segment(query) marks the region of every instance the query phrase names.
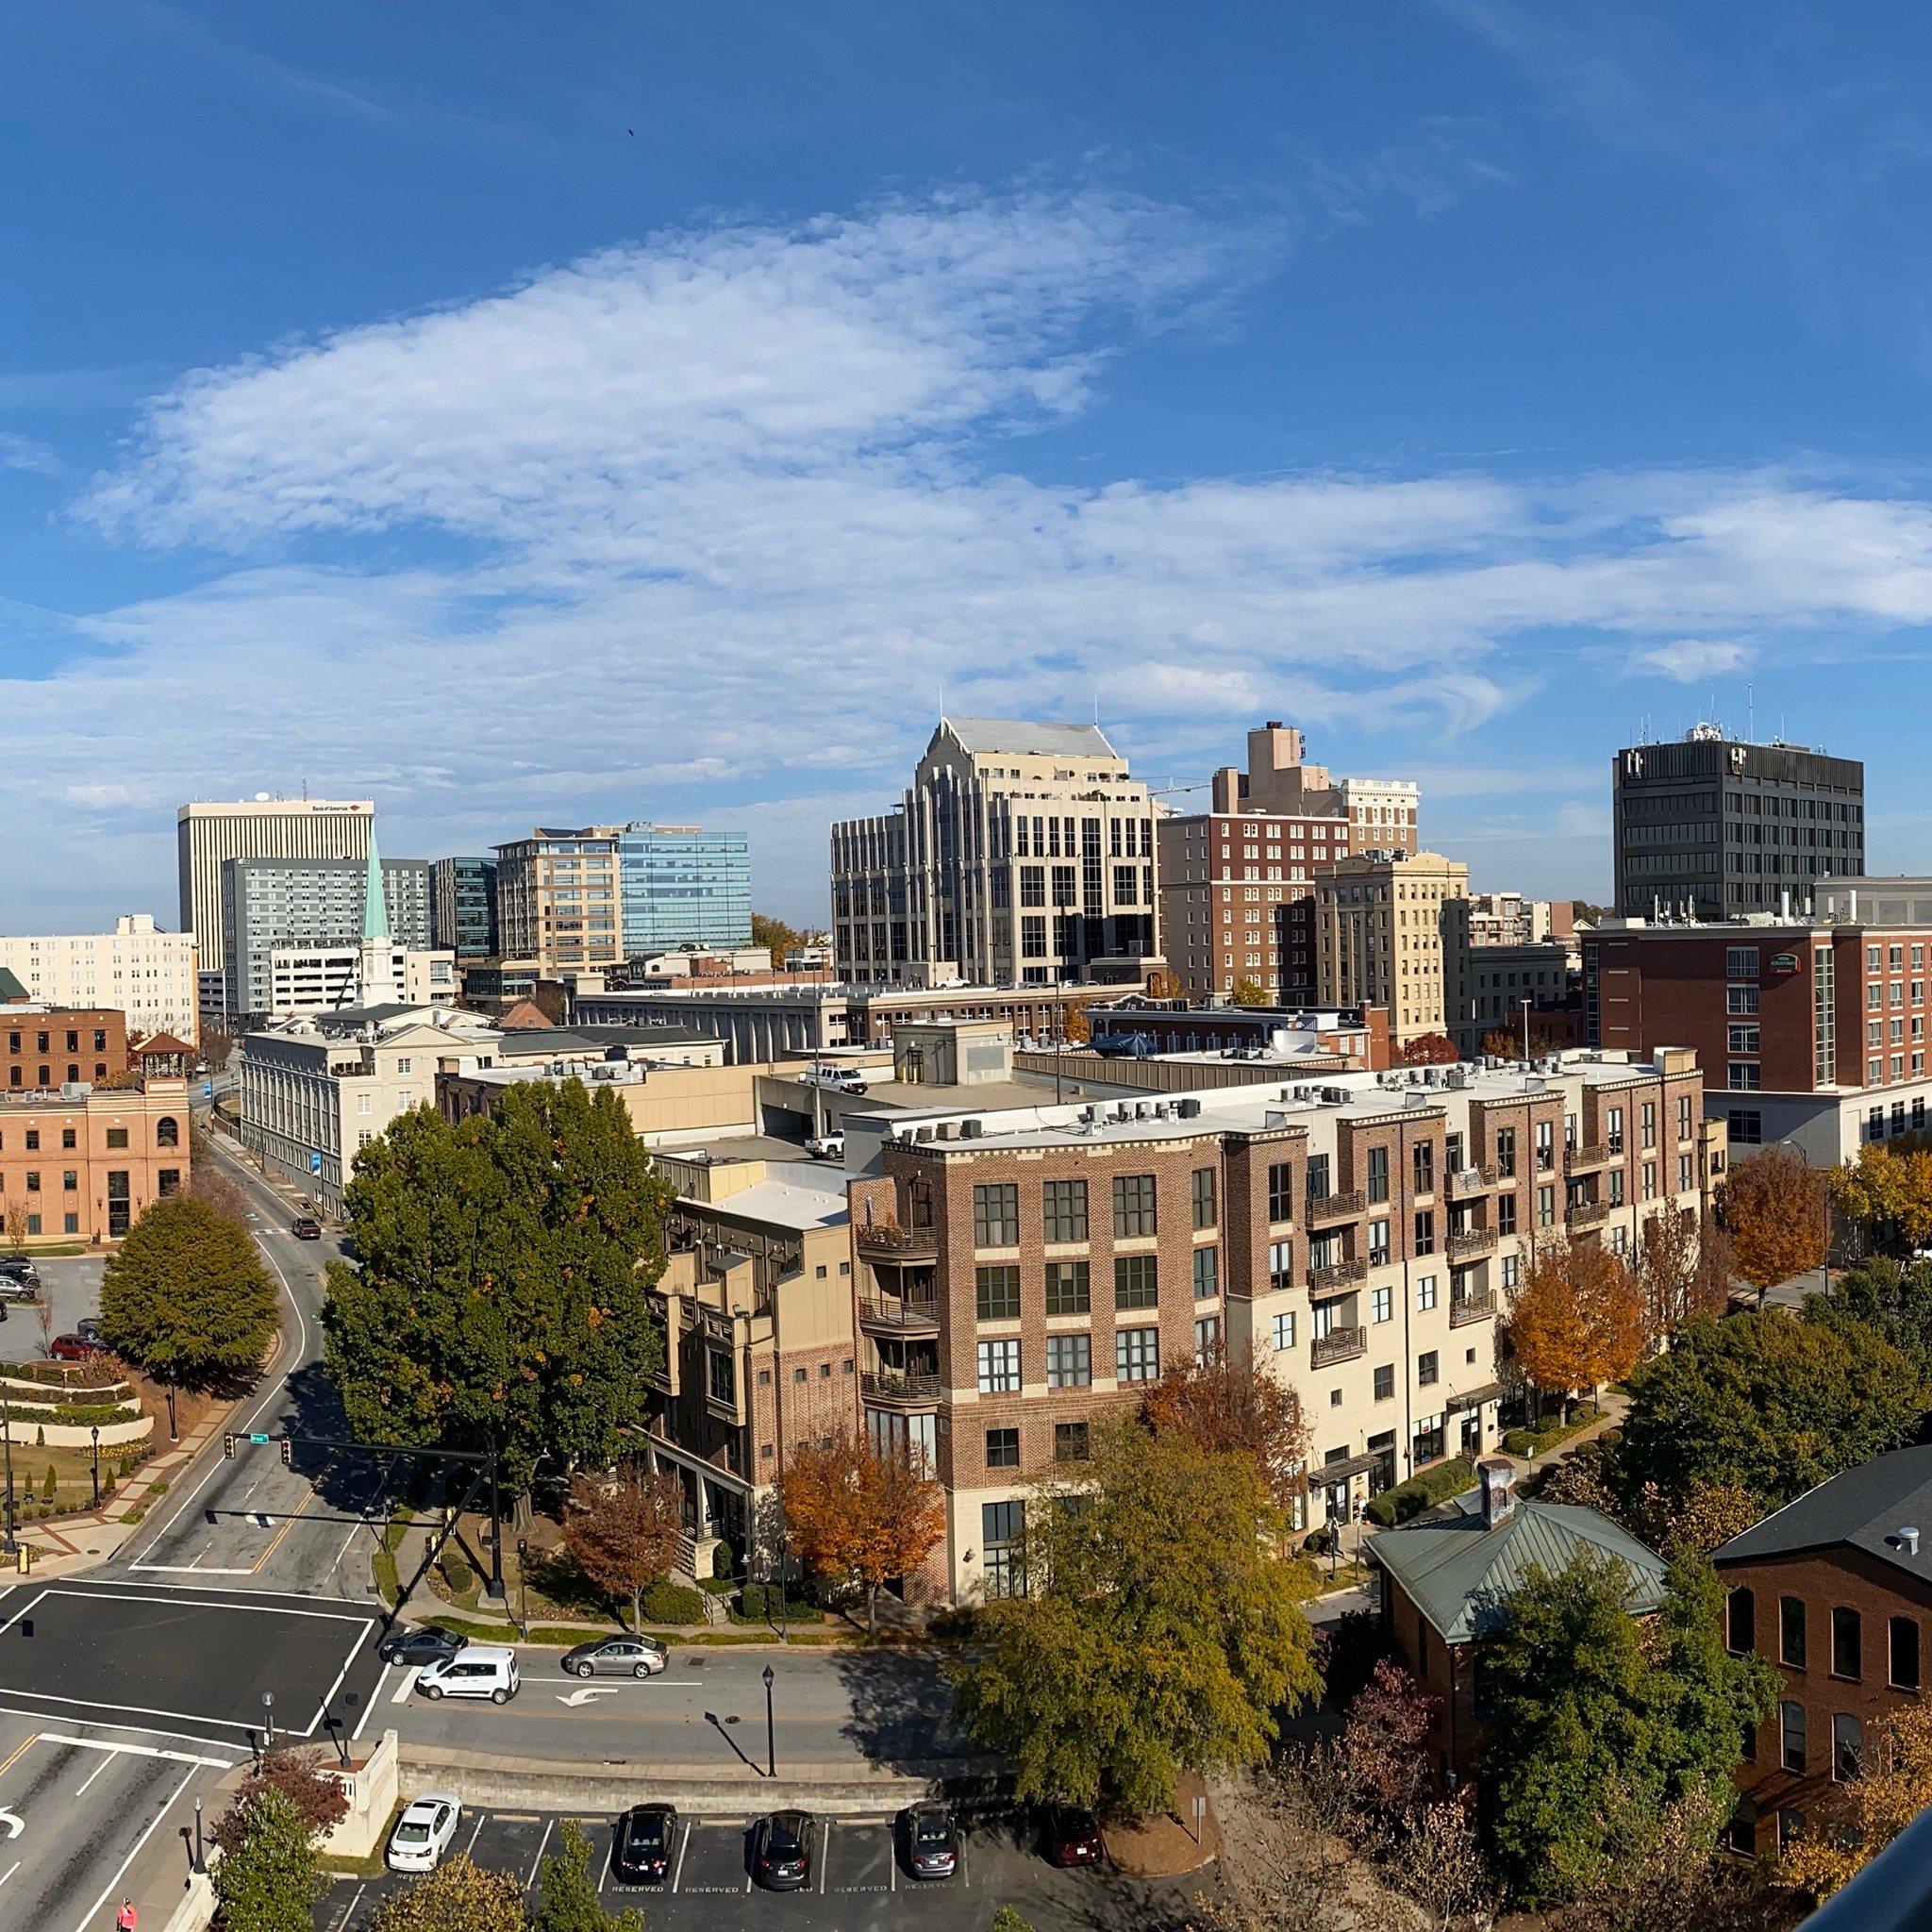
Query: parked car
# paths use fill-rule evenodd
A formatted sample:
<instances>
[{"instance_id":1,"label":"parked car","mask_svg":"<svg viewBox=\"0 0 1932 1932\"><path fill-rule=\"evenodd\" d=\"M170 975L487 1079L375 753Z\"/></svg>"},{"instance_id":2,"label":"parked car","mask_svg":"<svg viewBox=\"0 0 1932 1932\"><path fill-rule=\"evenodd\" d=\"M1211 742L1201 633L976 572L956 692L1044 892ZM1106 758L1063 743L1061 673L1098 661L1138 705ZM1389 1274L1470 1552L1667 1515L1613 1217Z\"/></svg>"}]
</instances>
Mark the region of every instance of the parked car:
<instances>
[{"instance_id":1,"label":"parked car","mask_svg":"<svg viewBox=\"0 0 1932 1932\"><path fill-rule=\"evenodd\" d=\"M582 1642L565 1653L560 1663L564 1673L585 1679L596 1674L618 1674L644 1678L661 1674L667 1668L669 1653L664 1643L647 1636L622 1635Z\"/></svg>"},{"instance_id":2,"label":"parked car","mask_svg":"<svg viewBox=\"0 0 1932 1932\"><path fill-rule=\"evenodd\" d=\"M958 1867L958 1836L951 1807L934 1802L912 1806L904 1814L907 1837L907 1870L917 1879L941 1879L953 1876Z\"/></svg>"},{"instance_id":3,"label":"parked car","mask_svg":"<svg viewBox=\"0 0 1932 1932\"><path fill-rule=\"evenodd\" d=\"M63 1361L80 1361L99 1352L96 1344L77 1331L56 1336L48 1345L49 1355L54 1359Z\"/></svg>"},{"instance_id":4,"label":"parked car","mask_svg":"<svg viewBox=\"0 0 1932 1932\"><path fill-rule=\"evenodd\" d=\"M633 1807L618 1823L612 1853L612 1870L621 1884L656 1885L665 1881L675 1836L677 1813L670 1804L653 1803Z\"/></svg>"},{"instance_id":5,"label":"parked car","mask_svg":"<svg viewBox=\"0 0 1932 1932\"><path fill-rule=\"evenodd\" d=\"M295 1239L306 1241L319 1241L323 1235L320 1221L310 1215L298 1215L291 1221L291 1233Z\"/></svg>"},{"instance_id":6,"label":"parked car","mask_svg":"<svg viewBox=\"0 0 1932 1932\"><path fill-rule=\"evenodd\" d=\"M0 1274L0 1304L8 1303L26 1304L38 1301L41 1291L38 1277L30 1281L16 1275Z\"/></svg>"},{"instance_id":7,"label":"parked car","mask_svg":"<svg viewBox=\"0 0 1932 1932\"><path fill-rule=\"evenodd\" d=\"M378 1644L378 1657L382 1662L419 1667L447 1660L468 1645L468 1637L435 1626L392 1629Z\"/></svg>"},{"instance_id":8,"label":"parked car","mask_svg":"<svg viewBox=\"0 0 1932 1932\"><path fill-rule=\"evenodd\" d=\"M93 1317L87 1317L77 1322L75 1332L91 1348L98 1349L104 1346L100 1321ZM0 1321L5 1319L4 1309L0 1309Z\"/></svg>"},{"instance_id":9,"label":"parked car","mask_svg":"<svg viewBox=\"0 0 1932 1932\"><path fill-rule=\"evenodd\" d=\"M414 1690L435 1701L447 1696L488 1700L503 1706L520 1690L520 1675L514 1652L506 1646L471 1644L451 1657L420 1669Z\"/></svg>"},{"instance_id":10,"label":"parked car","mask_svg":"<svg viewBox=\"0 0 1932 1932\"><path fill-rule=\"evenodd\" d=\"M813 1822L809 1814L790 1809L769 1814L759 1820L754 1835L753 1862L755 1874L761 1886L774 1890L800 1890L810 1884L811 1861L809 1840Z\"/></svg>"},{"instance_id":11,"label":"parked car","mask_svg":"<svg viewBox=\"0 0 1932 1932\"><path fill-rule=\"evenodd\" d=\"M1047 1809L1042 1846L1050 1862L1062 1868L1104 1863L1106 1855L1103 1836L1097 1819L1090 1811L1054 1805Z\"/></svg>"},{"instance_id":12,"label":"parked car","mask_svg":"<svg viewBox=\"0 0 1932 1932\"><path fill-rule=\"evenodd\" d=\"M42 1283L38 1271L31 1259L23 1255L0 1259L0 1294L11 1294L18 1299L39 1292Z\"/></svg>"},{"instance_id":13,"label":"parked car","mask_svg":"<svg viewBox=\"0 0 1932 1932\"><path fill-rule=\"evenodd\" d=\"M431 1792L417 1799L405 1809L393 1827L386 1852L386 1862L392 1871L425 1873L433 1872L455 1837L461 1814L461 1802L454 1795Z\"/></svg>"},{"instance_id":14,"label":"parked car","mask_svg":"<svg viewBox=\"0 0 1932 1932\"><path fill-rule=\"evenodd\" d=\"M814 1159L828 1160L842 1160L844 1153L844 1137L841 1131L833 1131L826 1134L808 1138L806 1144L808 1153Z\"/></svg>"}]
</instances>

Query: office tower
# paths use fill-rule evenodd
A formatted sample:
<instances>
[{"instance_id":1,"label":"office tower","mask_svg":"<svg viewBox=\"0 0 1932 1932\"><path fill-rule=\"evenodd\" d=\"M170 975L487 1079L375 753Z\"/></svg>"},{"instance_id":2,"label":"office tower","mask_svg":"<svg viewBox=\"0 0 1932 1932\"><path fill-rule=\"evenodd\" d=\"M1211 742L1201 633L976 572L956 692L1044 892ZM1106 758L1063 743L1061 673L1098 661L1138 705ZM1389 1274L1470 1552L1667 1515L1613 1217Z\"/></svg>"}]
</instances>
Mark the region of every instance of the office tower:
<instances>
[{"instance_id":1,"label":"office tower","mask_svg":"<svg viewBox=\"0 0 1932 1932\"><path fill-rule=\"evenodd\" d=\"M625 957L633 959L674 949L736 948L751 943L751 910L747 841L742 834L707 833L697 826L633 824L619 838L622 940Z\"/></svg>"},{"instance_id":2,"label":"office tower","mask_svg":"<svg viewBox=\"0 0 1932 1932\"><path fill-rule=\"evenodd\" d=\"M1313 882L1317 1002L1322 1005L1387 1007L1391 1014L1391 1040L1400 1049L1424 1035L1450 1034L1466 1016L1469 966L1467 867L1432 852L1404 854L1369 853L1346 858Z\"/></svg>"},{"instance_id":3,"label":"office tower","mask_svg":"<svg viewBox=\"0 0 1932 1932\"><path fill-rule=\"evenodd\" d=\"M625 958L620 911L619 825L577 828L537 827L530 837L496 846L498 934L501 958L528 964L536 974L545 976L619 965Z\"/></svg>"},{"instance_id":4,"label":"office tower","mask_svg":"<svg viewBox=\"0 0 1932 1932\"><path fill-rule=\"evenodd\" d=\"M433 937L436 948L454 952L459 960L494 957L497 951L496 883L498 868L494 859L478 856L459 856L438 859L432 863Z\"/></svg>"}]
</instances>

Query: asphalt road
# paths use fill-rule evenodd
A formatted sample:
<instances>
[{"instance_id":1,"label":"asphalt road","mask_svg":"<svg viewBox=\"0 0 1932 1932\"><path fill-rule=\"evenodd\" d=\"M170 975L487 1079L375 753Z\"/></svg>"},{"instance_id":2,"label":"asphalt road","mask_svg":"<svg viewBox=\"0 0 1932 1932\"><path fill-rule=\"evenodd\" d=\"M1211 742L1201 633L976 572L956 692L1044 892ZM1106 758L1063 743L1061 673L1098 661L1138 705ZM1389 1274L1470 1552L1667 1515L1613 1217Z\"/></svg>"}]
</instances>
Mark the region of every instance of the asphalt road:
<instances>
[{"instance_id":1,"label":"asphalt road","mask_svg":"<svg viewBox=\"0 0 1932 1932\"><path fill-rule=\"evenodd\" d=\"M1099 1871L1058 1872L1045 1863L1029 1837L1004 1825L965 1831L960 1870L951 1881L915 1881L904 1870L903 1840L891 1821L820 1821L813 1830L813 1881L806 1892L779 1895L755 1889L749 1872L750 1814L740 1820L710 1819L680 1824L669 1883L645 1890L617 1886L608 1867L612 1820L580 1817L607 1909L638 1907L654 1932L715 1932L720 1925L799 1927L823 1932L982 1932L999 1905L1012 1905L1043 1932L1091 1932L1098 1926L1145 1932L1185 1924L1193 1894L1212 1884L1211 1875L1145 1884ZM454 1843L485 1867L513 1874L529 1892L544 1854L557 1848L560 1815L491 1811L465 1814ZM315 1932L366 1932L383 1897L419 1881L389 1874L377 1880L340 1879L316 1908Z\"/></svg>"}]
</instances>

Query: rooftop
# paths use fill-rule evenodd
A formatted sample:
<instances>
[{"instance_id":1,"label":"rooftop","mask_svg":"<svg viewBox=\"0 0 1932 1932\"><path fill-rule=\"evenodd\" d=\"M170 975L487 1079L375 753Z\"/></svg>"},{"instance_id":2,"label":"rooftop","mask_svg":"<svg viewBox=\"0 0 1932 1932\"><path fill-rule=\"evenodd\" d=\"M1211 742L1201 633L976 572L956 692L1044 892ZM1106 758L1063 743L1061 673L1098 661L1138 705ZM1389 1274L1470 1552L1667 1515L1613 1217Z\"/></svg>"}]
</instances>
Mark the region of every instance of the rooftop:
<instances>
[{"instance_id":1,"label":"rooftop","mask_svg":"<svg viewBox=\"0 0 1932 1932\"><path fill-rule=\"evenodd\" d=\"M1839 1546L1852 1547L1921 1579L1932 1582L1932 1446L1916 1446L1883 1454L1814 1488L1711 1553L1713 1563L1746 1561ZM1917 1551L1908 1550L1901 1530L1921 1529Z\"/></svg>"},{"instance_id":2,"label":"rooftop","mask_svg":"<svg viewBox=\"0 0 1932 1932\"><path fill-rule=\"evenodd\" d=\"M975 753L1099 758L1119 761L1121 757L1096 724L988 719L942 718L940 729L949 729L966 750Z\"/></svg>"}]
</instances>

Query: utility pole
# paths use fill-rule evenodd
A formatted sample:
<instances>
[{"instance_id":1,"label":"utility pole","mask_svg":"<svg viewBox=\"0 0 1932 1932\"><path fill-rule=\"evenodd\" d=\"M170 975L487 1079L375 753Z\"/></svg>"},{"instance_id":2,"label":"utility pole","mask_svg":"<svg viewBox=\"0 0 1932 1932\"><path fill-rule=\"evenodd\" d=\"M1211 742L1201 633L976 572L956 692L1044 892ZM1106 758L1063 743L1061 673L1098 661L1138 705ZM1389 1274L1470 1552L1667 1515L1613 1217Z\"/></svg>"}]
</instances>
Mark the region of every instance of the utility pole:
<instances>
[{"instance_id":1,"label":"utility pole","mask_svg":"<svg viewBox=\"0 0 1932 1932\"><path fill-rule=\"evenodd\" d=\"M17 1552L14 1483L11 1457L10 1406L8 1395L4 1386L0 1386L0 1443L4 1443L6 1497L5 1502L6 1549L10 1557Z\"/></svg>"}]
</instances>

